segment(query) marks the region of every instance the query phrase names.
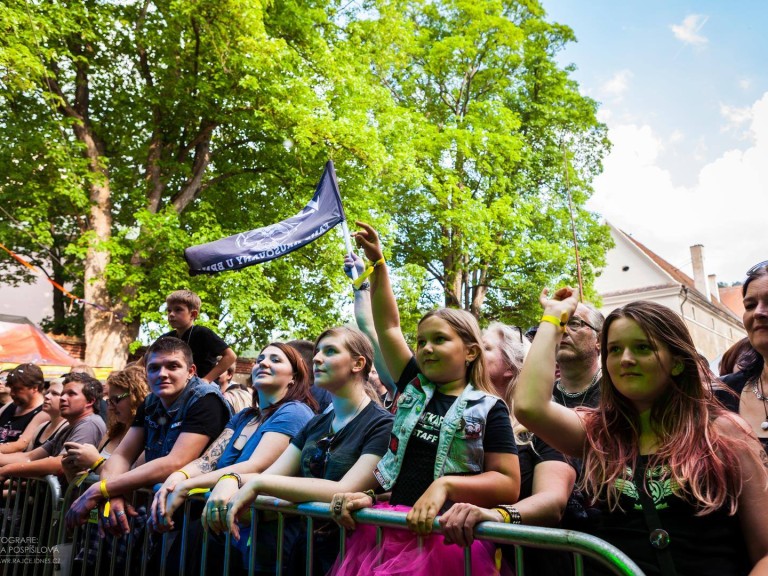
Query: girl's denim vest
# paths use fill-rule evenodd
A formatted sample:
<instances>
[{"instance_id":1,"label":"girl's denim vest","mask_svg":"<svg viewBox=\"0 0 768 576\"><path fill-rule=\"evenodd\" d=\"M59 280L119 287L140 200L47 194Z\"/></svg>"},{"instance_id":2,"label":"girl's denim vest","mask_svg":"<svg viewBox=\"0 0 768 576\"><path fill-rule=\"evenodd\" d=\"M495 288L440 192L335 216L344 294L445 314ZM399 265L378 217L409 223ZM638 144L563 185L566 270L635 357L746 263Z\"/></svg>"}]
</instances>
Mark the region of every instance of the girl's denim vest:
<instances>
[{"instance_id":1,"label":"girl's denim vest","mask_svg":"<svg viewBox=\"0 0 768 576\"><path fill-rule=\"evenodd\" d=\"M483 441L488 413L497 402L499 398L478 390L470 383L464 389L445 415L440 429L436 459L434 465L434 480L449 474L483 473L484 454L483 449ZM400 471L407 445L413 431L424 412L426 406L434 395L435 386L420 374L417 378L410 382L399 397L389 449L374 471L377 480L385 490L391 489Z\"/></svg>"},{"instance_id":2,"label":"girl's denim vest","mask_svg":"<svg viewBox=\"0 0 768 576\"><path fill-rule=\"evenodd\" d=\"M150 394L145 401L145 416L144 427L146 431L145 458L147 462L168 455L181 432L182 425L188 411L199 399L209 394L215 394L226 407L231 417L232 410L221 393L218 386L204 382L194 375L187 384L181 394L166 411L159 398L154 394Z\"/></svg>"}]
</instances>

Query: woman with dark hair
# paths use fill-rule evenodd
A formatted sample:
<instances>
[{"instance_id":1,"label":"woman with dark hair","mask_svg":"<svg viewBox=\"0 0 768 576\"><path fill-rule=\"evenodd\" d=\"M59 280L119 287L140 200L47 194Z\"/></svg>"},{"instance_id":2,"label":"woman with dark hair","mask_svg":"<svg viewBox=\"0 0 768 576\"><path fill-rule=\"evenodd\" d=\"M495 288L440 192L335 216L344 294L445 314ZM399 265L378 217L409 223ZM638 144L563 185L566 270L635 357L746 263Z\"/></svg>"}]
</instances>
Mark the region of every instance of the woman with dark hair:
<instances>
[{"instance_id":1,"label":"woman with dark hair","mask_svg":"<svg viewBox=\"0 0 768 576\"><path fill-rule=\"evenodd\" d=\"M759 439L764 448L768 453L768 370L765 359L768 358L768 260L753 266L748 272L742 287L744 309L743 320L749 344L738 358L739 371L723 377L722 380L733 393L726 391L718 391L717 396L729 409L739 414L748 423Z\"/></svg>"},{"instance_id":2,"label":"woman with dark hair","mask_svg":"<svg viewBox=\"0 0 768 576\"><path fill-rule=\"evenodd\" d=\"M719 376L721 377L736 373L741 371L743 367L743 358L751 349L751 345L748 337L744 337L729 348L721 357L718 368Z\"/></svg>"},{"instance_id":3,"label":"woman with dark hair","mask_svg":"<svg viewBox=\"0 0 768 576\"><path fill-rule=\"evenodd\" d=\"M583 459L583 475L580 485L602 511L594 533L621 549L648 574L688 574L713 575L763 573L768 567L768 477L763 450L745 422L713 399L712 384L681 318L671 310L651 302L633 302L609 314L601 334L601 358L604 380L598 408L570 410L551 401L551 376L555 363L555 353L565 325L579 302L574 290L563 287L549 300L545 289L540 299L545 313L522 372L515 395L515 413L519 420L538 436L566 454Z\"/></svg>"}]
</instances>

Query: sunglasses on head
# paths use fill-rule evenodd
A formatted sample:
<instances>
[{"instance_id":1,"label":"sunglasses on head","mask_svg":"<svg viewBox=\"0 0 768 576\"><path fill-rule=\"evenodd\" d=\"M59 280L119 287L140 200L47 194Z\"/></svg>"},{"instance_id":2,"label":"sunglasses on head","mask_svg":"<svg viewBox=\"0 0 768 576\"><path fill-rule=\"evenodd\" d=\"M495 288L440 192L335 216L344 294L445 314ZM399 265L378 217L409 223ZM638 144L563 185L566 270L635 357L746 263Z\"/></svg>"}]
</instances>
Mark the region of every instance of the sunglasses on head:
<instances>
[{"instance_id":1,"label":"sunglasses on head","mask_svg":"<svg viewBox=\"0 0 768 576\"><path fill-rule=\"evenodd\" d=\"M308 464L310 473L316 478L323 478L325 473L328 460L330 456L330 449L335 438L335 434L330 434L316 441L316 451L309 460Z\"/></svg>"},{"instance_id":2,"label":"sunglasses on head","mask_svg":"<svg viewBox=\"0 0 768 576\"><path fill-rule=\"evenodd\" d=\"M751 267L746 273L746 277L749 278L757 274L758 271L764 268L768 267L768 260L765 260Z\"/></svg>"}]
</instances>

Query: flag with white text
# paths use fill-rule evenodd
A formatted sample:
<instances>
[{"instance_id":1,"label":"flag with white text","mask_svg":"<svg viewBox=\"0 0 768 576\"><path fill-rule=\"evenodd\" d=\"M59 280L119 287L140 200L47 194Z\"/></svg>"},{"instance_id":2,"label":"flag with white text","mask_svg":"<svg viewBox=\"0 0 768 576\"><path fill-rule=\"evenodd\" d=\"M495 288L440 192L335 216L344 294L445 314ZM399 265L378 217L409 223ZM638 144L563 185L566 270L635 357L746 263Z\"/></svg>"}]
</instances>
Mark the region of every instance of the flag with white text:
<instances>
[{"instance_id":1,"label":"flag with white text","mask_svg":"<svg viewBox=\"0 0 768 576\"><path fill-rule=\"evenodd\" d=\"M312 200L295 216L274 224L204 244L187 248L184 253L191 275L216 273L229 270L235 270L274 259L293 251L317 239L345 219L334 168L332 161L328 161Z\"/></svg>"}]
</instances>

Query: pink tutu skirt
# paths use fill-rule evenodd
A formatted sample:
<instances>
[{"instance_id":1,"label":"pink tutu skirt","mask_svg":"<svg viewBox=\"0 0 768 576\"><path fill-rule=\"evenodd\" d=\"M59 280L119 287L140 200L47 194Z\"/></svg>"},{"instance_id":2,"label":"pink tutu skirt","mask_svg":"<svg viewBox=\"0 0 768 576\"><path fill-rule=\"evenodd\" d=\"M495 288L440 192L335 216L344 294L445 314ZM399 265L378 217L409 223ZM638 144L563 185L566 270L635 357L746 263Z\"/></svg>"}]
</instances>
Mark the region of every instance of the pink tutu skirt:
<instances>
[{"instance_id":1,"label":"pink tutu skirt","mask_svg":"<svg viewBox=\"0 0 768 576\"><path fill-rule=\"evenodd\" d=\"M343 562L338 559L329 574L331 576L357 576L363 574L371 574L381 576L464 576L464 548L451 544L445 544L443 536L438 534L423 537L421 550L419 549L417 537L414 533L406 529L382 528L382 549L376 549L376 527L369 525L359 525L348 537L346 543L346 554ZM475 540L471 548L472 575L492 576L499 573L494 561L495 547L493 543ZM409 511L411 507L399 505L394 506L383 503L375 505L376 509L399 511ZM503 568L501 574L511 574L508 570Z\"/></svg>"}]
</instances>

